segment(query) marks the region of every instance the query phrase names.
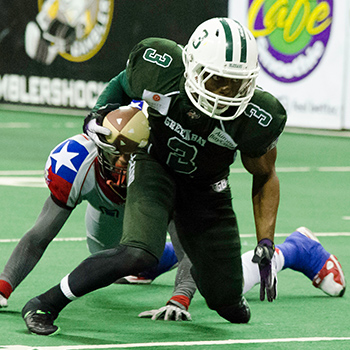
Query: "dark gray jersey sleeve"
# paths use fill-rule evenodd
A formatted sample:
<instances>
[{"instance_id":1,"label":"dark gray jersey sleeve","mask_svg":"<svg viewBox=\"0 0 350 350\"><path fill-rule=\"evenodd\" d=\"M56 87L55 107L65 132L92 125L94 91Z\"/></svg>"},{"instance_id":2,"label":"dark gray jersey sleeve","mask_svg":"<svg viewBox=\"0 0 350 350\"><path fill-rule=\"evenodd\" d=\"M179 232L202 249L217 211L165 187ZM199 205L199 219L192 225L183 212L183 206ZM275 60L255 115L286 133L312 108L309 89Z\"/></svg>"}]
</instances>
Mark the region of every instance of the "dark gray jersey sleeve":
<instances>
[{"instance_id":1,"label":"dark gray jersey sleeve","mask_svg":"<svg viewBox=\"0 0 350 350\"><path fill-rule=\"evenodd\" d=\"M68 218L71 212L71 210L58 206L50 196L45 202L41 212L38 217L33 227L22 237L12 253L3 271L0 275L0 279L4 280L10 284L13 290L17 287L32 270L39 261L48 245L56 236Z\"/></svg>"},{"instance_id":2,"label":"dark gray jersey sleeve","mask_svg":"<svg viewBox=\"0 0 350 350\"><path fill-rule=\"evenodd\" d=\"M175 225L173 221L171 221L168 227L168 231L172 241L177 258L179 263L177 271L175 280L175 284L172 296L178 295L182 295L187 296L191 301L197 288L194 280L190 272L192 264L188 257L183 250L176 233Z\"/></svg>"}]
</instances>

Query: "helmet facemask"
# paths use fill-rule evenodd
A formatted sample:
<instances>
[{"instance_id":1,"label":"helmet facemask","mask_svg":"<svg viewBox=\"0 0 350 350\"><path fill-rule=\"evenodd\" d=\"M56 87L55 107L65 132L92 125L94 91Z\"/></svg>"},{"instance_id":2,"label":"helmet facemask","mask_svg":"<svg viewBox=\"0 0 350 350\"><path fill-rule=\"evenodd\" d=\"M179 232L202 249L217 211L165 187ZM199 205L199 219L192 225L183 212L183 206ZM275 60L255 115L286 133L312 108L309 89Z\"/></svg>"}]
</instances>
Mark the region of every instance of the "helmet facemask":
<instances>
[{"instance_id":1,"label":"helmet facemask","mask_svg":"<svg viewBox=\"0 0 350 350\"><path fill-rule=\"evenodd\" d=\"M185 67L185 90L190 100L200 111L213 118L223 120L230 120L234 119L243 113L254 93L256 85L256 80L259 70L257 56L256 44L252 35L238 23L229 19L225 19L215 18L200 25L191 37L188 44L183 51L183 60ZM216 93L208 89L208 81L214 77L218 77L231 79L233 84L236 84L237 89L233 95L224 93ZM228 59L227 50L227 33L230 29L232 49L230 59ZM241 52L243 48L247 48L246 59L245 63L241 58ZM242 49L242 35L244 37L245 45Z\"/></svg>"},{"instance_id":2,"label":"helmet facemask","mask_svg":"<svg viewBox=\"0 0 350 350\"><path fill-rule=\"evenodd\" d=\"M117 194L121 196L120 190L125 190L126 188L127 168L128 162L130 158L130 154L125 154L121 155L119 151L113 152L115 153L110 153L98 147L98 161L100 165L101 173L105 180L107 185Z\"/></svg>"}]
</instances>

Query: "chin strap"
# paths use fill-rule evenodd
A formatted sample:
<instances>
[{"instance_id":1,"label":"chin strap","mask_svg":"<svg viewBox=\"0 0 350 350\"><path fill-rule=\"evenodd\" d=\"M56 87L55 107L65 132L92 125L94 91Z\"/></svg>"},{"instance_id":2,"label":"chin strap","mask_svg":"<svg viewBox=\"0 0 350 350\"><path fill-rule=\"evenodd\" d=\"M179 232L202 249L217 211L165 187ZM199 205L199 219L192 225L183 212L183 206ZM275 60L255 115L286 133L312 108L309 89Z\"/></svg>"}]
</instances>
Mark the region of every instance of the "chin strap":
<instances>
[{"instance_id":1,"label":"chin strap","mask_svg":"<svg viewBox=\"0 0 350 350\"><path fill-rule=\"evenodd\" d=\"M116 194L124 201L126 200L126 193L124 190L125 194L124 196L120 193L121 191L119 190L124 189L126 188L121 186L117 184L119 184L119 180L117 183L112 181L113 180L107 180L106 183L111 190Z\"/></svg>"},{"instance_id":2,"label":"chin strap","mask_svg":"<svg viewBox=\"0 0 350 350\"><path fill-rule=\"evenodd\" d=\"M106 183L112 191L118 195L124 202L126 198L126 180L127 176L126 167L119 167L118 166L119 170L118 172L114 172L111 176L112 176L113 180L109 179L106 180Z\"/></svg>"},{"instance_id":3,"label":"chin strap","mask_svg":"<svg viewBox=\"0 0 350 350\"><path fill-rule=\"evenodd\" d=\"M126 168L121 168L119 173L113 173L112 176L115 181L109 180L106 181L109 182L115 186L118 187L126 187Z\"/></svg>"}]
</instances>

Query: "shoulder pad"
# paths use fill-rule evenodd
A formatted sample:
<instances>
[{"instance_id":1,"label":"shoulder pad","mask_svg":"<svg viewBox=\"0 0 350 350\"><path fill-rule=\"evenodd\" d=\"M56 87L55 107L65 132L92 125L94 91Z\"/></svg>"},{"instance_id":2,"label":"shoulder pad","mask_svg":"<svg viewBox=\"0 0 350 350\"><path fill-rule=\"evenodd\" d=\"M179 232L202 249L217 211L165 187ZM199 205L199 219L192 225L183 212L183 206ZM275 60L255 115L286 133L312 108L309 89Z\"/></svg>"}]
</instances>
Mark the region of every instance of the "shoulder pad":
<instances>
[{"instance_id":1,"label":"shoulder pad","mask_svg":"<svg viewBox=\"0 0 350 350\"><path fill-rule=\"evenodd\" d=\"M80 134L66 140L56 146L50 154L46 163L45 170L45 180L51 192L56 199L69 207L75 207L79 198L80 192L87 174L93 162L97 155L97 150L95 145L85 134Z\"/></svg>"},{"instance_id":2,"label":"shoulder pad","mask_svg":"<svg viewBox=\"0 0 350 350\"><path fill-rule=\"evenodd\" d=\"M182 60L182 48L175 42L167 39L159 38L148 38L137 44L130 53L128 63L126 70L127 77L130 88L135 95L141 99L144 90L165 94L179 90L179 78L184 74L184 66Z\"/></svg>"},{"instance_id":3,"label":"shoulder pad","mask_svg":"<svg viewBox=\"0 0 350 350\"><path fill-rule=\"evenodd\" d=\"M253 97L242 115L238 119L240 131L236 136L235 141L242 153L246 154L251 157L259 157L266 153L282 132L284 128L287 118L285 109L279 101L274 96L267 92L259 89L256 89Z\"/></svg>"}]
</instances>

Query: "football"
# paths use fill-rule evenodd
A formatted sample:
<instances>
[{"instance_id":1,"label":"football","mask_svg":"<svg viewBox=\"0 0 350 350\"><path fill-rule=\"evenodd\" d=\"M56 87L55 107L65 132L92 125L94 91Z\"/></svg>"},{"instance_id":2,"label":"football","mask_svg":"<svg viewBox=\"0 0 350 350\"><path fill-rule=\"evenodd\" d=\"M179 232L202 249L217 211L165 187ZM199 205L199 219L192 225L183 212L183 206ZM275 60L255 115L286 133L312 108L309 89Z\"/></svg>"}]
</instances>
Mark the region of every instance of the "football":
<instances>
[{"instance_id":1,"label":"football","mask_svg":"<svg viewBox=\"0 0 350 350\"><path fill-rule=\"evenodd\" d=\"M138 147L145 147L148 141L150 128L149 127L148 120L144 112L144 108L141 110L135 107L129 106L123 106L118 109L112 111L107 114L103 120L102 126L103 126L111 130L111 134L105 137L107 142L114 145L119 152L123 153L132 153L136 151Z\"/></svg>"}]
</instances>

